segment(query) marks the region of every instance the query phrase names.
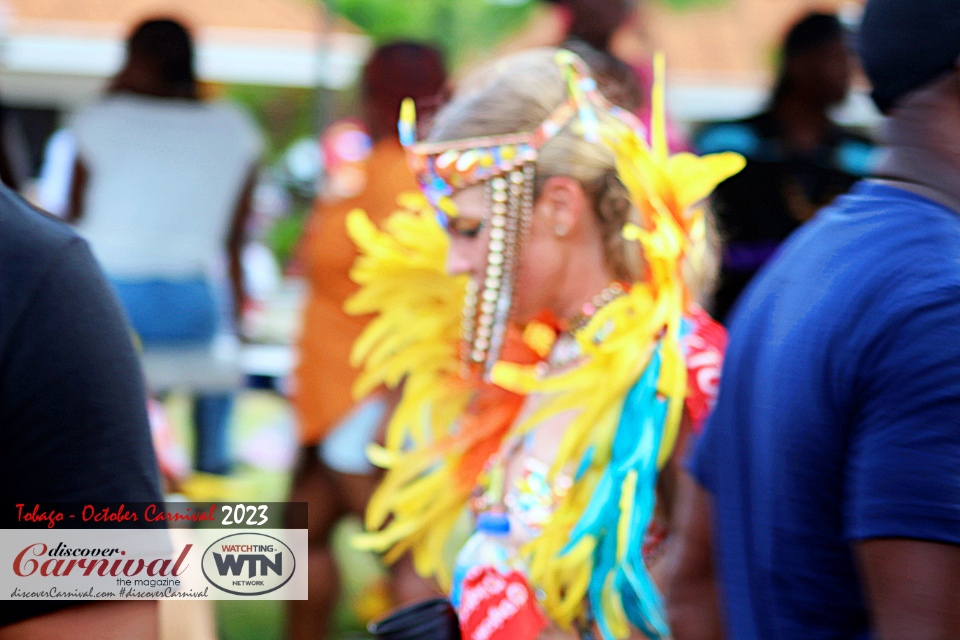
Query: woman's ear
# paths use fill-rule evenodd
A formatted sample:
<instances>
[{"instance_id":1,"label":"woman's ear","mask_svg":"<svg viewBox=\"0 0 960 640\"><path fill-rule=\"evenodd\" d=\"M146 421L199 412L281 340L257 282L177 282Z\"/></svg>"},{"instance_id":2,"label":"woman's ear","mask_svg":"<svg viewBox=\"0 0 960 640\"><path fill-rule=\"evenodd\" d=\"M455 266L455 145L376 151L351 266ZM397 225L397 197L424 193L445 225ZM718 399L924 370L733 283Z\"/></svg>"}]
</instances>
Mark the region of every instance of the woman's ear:
<instances>
[{"instance_id":1,"label":"woman's ear","mask_svg":"<svg viewBox=\"0 0 960 640\"><path fill-rule=\"evenodd\" d=\"M588 199L581 184L575 179L562 176L554 176L547 179L538 200L538 208L552 226L554 234L560 238L581 231L583 218L589 212Z\"/></svg>"}]
</instances>

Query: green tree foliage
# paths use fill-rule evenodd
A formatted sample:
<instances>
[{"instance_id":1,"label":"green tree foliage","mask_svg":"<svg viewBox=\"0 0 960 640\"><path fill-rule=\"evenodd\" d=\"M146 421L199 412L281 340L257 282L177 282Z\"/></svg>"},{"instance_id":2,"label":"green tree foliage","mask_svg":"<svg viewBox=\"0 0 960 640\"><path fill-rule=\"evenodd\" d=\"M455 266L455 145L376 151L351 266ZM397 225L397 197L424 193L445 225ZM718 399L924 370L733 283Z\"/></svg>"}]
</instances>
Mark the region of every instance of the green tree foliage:
<instances>
[{"instance_id":1,"label":"green tree foliage","mask_svg":"<svg viewBox=\"0 0 960 640\"><path fill-rule=\"evenodd\" d=\"M361 28L379 44L399 39L409 39L431 43L441 48L453 64L492 48L513 33L529 19L538 5L545 4L547 0L314 0L324 2L327 6ZM649 0L676 10L686 10L721 4L729 0Z\"/></svg>"},{"instance_id":2,"label":"green tree foliage","mask_svg":"<svg viewBox=\"0 0 960 640\"><path fill-rule=\"evenodd\" d=\"M524 25L535 9L536 0L325 0L329 7L363 30L378 44L400 39L416 40L433 44L442 50L451 64L455 65L477 53L489 50Z\"/></svg>"}]
</instances>

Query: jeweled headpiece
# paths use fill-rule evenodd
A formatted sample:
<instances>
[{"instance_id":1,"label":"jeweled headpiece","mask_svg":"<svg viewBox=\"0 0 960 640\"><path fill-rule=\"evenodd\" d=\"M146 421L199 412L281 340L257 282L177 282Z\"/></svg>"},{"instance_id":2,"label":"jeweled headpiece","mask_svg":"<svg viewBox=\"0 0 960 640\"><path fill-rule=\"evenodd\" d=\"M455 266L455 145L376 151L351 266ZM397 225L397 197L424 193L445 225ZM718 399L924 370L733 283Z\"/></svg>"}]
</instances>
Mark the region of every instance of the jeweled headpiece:
<instances>
[{"instance_id":1,"label":"jeweled headpiece","mask_svg":"<svg viewBox=\"0 0 960 640\"><path fill-rule=\"evenodd\" d=\"M555 57L566 79L567 97L533 132L500 135L431 143L417 142L413 102L409 100L404 103L399 124L400 139L408 154L408 159L424 193L436 209L443 223L457 215L450 196L457 191L478 184L485 184L492 216L485 277L481 285L471 280L466 294L462 327L462 358L467 374L488 376L499 356L512 306L518 257L533 214L535 166L540 148L577 117L581 122L584 138L599 142L597 107L623 114L603 98L582 60L571 52L561 50Z\"/></svg>"}]
</instances>

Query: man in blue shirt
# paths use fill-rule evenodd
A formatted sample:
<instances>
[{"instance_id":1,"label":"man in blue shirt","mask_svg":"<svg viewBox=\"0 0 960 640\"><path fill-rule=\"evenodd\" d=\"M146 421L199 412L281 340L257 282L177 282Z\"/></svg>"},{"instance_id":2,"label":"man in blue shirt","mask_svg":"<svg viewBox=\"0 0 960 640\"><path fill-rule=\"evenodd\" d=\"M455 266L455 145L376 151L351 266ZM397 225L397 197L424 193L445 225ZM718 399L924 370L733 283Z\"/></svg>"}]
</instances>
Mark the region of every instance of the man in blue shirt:
<instances>
[{"instance_id":1,"label":"man in blue shirt","mask_svg":"<svg viewBox=\"0 0 960 640\"><path fill-rule=\"evenodd\" d=\"M666 594L675 640L726 637L741 640L883 639L940 640L960 638L960 3L955 0L868 0L859 44L877 103L888 115L886 152L876 179L861 183L796 233L750 286L735 311L717 405L692 458L682 507L676 571Z\"/></svg>"}]
</instances>

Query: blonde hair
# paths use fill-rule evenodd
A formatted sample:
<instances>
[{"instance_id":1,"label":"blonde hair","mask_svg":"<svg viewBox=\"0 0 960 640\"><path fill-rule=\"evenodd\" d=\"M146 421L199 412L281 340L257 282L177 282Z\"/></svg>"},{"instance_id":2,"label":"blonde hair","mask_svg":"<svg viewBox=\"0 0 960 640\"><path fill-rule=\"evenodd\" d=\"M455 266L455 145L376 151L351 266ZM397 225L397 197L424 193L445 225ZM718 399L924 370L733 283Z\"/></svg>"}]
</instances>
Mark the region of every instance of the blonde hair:
<instances>
[{"instance_id":1,"label":"blonde hair","mask_svg":"<svg viewBox=\"0 0 960 640\"><path fill-rule=\"evenodd\" d=\"M428 140L434 142L534 131L568 96L567 86L555 58L557 49L539 48L512 55L476 72L466 79L462 88L438 114L431 128ZM623 238L622 229L627 222L640 223L640 214L617 175L614 154L604 143L585 140L579 119L574 118L540 148L535 166L537 178L536 194L550 176L566 176L578 181L590 199L603 239L607 265L618 279L634 282L643 277L645 265L636 244ZM697 287L690 293L697 298L703 291L712 261L701 256L695 261L704 265L685 264L685 274L688 284ZM599 89L608 99L615 100L619 87L600 84ZM607 109L596 108L600 121L616 118ZM704 247L703 253L715 254Z\"/></svg>"}]
</instances>

